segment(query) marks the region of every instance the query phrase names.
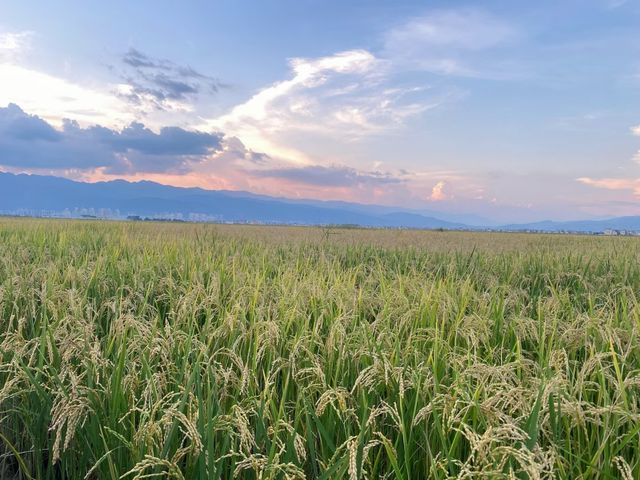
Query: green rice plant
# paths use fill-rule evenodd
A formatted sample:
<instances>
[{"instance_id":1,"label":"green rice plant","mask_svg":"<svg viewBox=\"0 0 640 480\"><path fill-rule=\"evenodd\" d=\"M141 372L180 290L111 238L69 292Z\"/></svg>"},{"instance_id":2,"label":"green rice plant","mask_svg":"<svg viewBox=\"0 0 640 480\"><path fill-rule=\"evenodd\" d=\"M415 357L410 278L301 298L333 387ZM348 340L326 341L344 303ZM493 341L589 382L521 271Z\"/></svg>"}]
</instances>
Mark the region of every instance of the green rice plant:
<instances>
[{"instance_id":1,"label":"green rice plant","mask_svg":"<svg viewBox=\"0 0 640 480\"><path fill-rule=\"evenodd\" d=\"M374 230L334 227L329 235L320 228L2 219L0 223L0 477L20 479L140 479L144 478L261 479L449 479L456 478L591 479L640 478L640 245L637 239L585 236Z\"/></svg>"}]
</instances>

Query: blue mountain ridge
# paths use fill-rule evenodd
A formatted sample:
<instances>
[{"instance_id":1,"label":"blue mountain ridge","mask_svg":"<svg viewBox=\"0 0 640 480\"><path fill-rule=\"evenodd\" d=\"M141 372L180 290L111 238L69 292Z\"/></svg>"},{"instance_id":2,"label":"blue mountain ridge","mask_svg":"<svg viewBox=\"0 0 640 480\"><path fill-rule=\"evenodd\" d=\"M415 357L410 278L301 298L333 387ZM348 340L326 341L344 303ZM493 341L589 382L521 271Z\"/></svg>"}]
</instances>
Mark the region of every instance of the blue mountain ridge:
<instances>
[{"instance_id":1,"label":"blue mountain ridge","mask_svg":"<svg viewBox=\"0 0 640 480\"><path fill-rule=\"evenodd\" d=\"M119 212L121 218L128 216L208 219L222 222L314 225L345 224L367 227L397 227L432 229L472 229L483 228L513 231L582 232L586 233L613 230L640 231L640 216L615 217L601 220L555 221L550 220L532 223L497 225L490 221L473 215L453 215L428 212L398 207L359 204L341 201L278 198L248 192L175 187L148 181L131 182L120 180L92 183L80 182L56 176L17 174L0 172L0 213L41 215L64 212L97 211Z\"/></svg>"},{"instance_id":2,"label":"blue mountain ridge","mask_svg":"<svg viewBox=\"0 0 640 480\"><path fill-rule=\"evenodd\" d=\"M14 212L62 212L66 210L81 211L119 211L121 216L130 216L154 217L165 216L189 218L194 216L202 216L224 222L241 222L276 223L310 225L349 224L371 227L439 228L456 229L465 228L464 224L439 219L408 212L396 212L378 211L374 206L368 212L365 205L350 209L316 203L256 195L249 193L174 187L148 181L130 182L120 180L92 183L78 182L63 178L50 176L0 173L0 212L7 214Z\"/></svg>"}]
</instances>

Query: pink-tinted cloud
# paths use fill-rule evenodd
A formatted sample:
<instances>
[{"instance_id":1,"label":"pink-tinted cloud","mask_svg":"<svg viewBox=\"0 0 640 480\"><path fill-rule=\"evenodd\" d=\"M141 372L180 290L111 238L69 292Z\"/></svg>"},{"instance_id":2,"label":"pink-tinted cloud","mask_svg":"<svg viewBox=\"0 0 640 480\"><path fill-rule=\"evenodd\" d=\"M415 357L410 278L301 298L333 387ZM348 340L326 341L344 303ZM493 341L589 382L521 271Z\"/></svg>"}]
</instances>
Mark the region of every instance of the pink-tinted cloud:
<instances>
[{"instance_id":1,"label":"pink-tinted cloud","mask_svg":"<svg viewBox=\"0 0 640 480\"><path fill-rule=\"evenodd\" d=\"M442 181L438 181L433 187L429 199L433 201L440 201L444 200L448 197L445 193L446 182Z\"/></svg>"},{"instance_id":2,"label":"pink-tinted cloud","mask_svg":"<svg viewBox=\"0 0 640 480\"><path fill-rule=\"evenodd\" d=\"M602 178L598 179L586 177L581 177L576 180L583 184L598 188L610 190L622 190L631 191L635 197L640 198L640 178Z\"/></svg>"}]
</instances>

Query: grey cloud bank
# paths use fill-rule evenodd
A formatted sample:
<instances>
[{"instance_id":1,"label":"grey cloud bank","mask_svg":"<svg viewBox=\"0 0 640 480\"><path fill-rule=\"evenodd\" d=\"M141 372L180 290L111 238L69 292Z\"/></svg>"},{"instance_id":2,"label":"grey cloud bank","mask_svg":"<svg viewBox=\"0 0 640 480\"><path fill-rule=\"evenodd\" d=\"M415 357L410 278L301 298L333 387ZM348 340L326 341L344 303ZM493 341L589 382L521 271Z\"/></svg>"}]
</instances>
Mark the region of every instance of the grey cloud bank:
<instances>
[{"instance_id":1,"label":"grey cloud bank","mask_svg":"<svg viewBox=\"0 0 640 480\"><path fill-rule=\"evenodd\" d=\"M284 179L310 185L319 186L346 187L352 187L360 185L382 185L387 184L402 183L402 179L395 177L390 174L381 172L362 172L348 167L334 166L327 167L323 166L307 166L295 168L278 168L263 170L257 170L252 173L256 176Z\"/></svg>"},{"instance_id":2,"label":"grey cloud bank","mask_svg":"<svg viewBox=\"0 0 640 480\"><path fill-rule=\"evenodd\" d=\"M159 172L182 169L189 162L197 161L221 149L222 134L190 131L177 127L164 127L157 134L140 123L133 123L120 131L98 126L83 128L73 121L65 121L61 131L56 130L43 119L26 113L17 105L11 104L5 108L0 108L0 164L17 168L81 169L104 168L109 172L118 173L142 171Z\"/></svg>"}]
</instances>

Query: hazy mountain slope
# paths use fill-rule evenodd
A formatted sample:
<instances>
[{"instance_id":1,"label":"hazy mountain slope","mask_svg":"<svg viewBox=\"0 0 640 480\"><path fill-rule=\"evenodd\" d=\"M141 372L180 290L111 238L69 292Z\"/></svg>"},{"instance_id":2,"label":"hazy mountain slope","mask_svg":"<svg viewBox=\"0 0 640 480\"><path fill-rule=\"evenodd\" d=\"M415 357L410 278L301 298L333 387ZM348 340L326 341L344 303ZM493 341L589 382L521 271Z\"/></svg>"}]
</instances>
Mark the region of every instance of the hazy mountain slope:
<instances>
[{"instance_id":1,"label":"hazy mountain slope","mask_svg":"<svg viewBox=\"0 0 640 480\"><path fill-rule=\"evenodd\" d=\"M146 181L133 183L120 180L95 183L83 183L57 177L0 173L0 212L9 213L20 211L47 212L77 211L81 209L106 210L119 212L120 216L133 215L149 216L204 215L221 221L314 224L354 224L366 226L426 228L463 228L463 224L450 222L431 217L403 212L380 213L356 207L352 209L286 200L240 192L212 191L195 188L178 188Z\"/></svg>"},{"instance_id":2,"label":"hazy mountain slope","mask_svg":"<svg viewBox=\"0 0 640 480\"><path fill-rule=\"evenodd\" d=\"M640 216L627 216L623 217L616 217L608 219L600 220L570 221L562 222L546 221L524 224L513 224L501 226L500 229L511 230L527 230L550 231L592 232L601 232L608 229L623 230L640 231Z\"/></svg>"},{"instance_id":3,"label":"hazy mountain slope","mask_svg":"<svg viewBox=\"0 0 640 480\"><path fill-rule=\"evenodd\" d=\"M438 228L455 229L479 227L492 227L497 230L567 231L580 232L601 232L607 229L640 231L640 216L619 217L602 220L568 221L564 222L549 221L521 224L511 224L494 227L490 221L472 216L458 215L456 219L469 218L468 223L426 215L417 210L375 205L366 205L339 201L297 200L271 197L248 192L207 190L199 188L179 188L146 181L132 183L121 180L93 183L84 183L54 176L20 175L0 172L0 213L42 215L67 211L77 215L81 211L107 212L107 216L122 218L131 215L158 217L204 218L210 220L235 222L288 223L313 225L346 224L376 227Z\"/></svg>"}]
</instances>

